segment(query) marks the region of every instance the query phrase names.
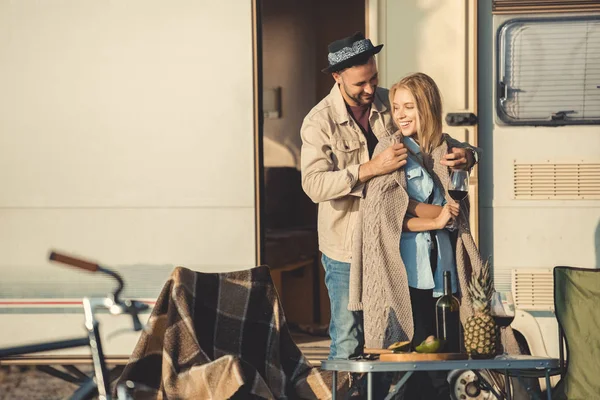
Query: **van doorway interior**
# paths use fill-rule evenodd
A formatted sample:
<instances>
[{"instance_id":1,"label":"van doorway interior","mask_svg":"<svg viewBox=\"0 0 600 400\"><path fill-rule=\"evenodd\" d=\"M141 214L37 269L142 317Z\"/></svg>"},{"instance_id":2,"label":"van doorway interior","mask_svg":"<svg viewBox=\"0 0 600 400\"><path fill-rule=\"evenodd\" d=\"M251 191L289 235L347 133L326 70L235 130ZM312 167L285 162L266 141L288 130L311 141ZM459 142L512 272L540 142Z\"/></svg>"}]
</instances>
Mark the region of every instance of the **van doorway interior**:
<instances>
[{"instance_id":1,"label":"van doorway interior","mask_svg":"<svg viewBox=\"0 0 600 400\"><path fill-rule=\"evenodd\" d=\"M350 35L357 31L365 32L366 16L366 0L261 0L263 100L264 115L263 142L263 157L264 185L262 189L263 211L260 218L264 233L265 243L262 261L271 267L271 273L281 299L288 322L315 326L328 324L330 315L329 304L317 240L317 206L306 196L301 187L300 160L301 137L300 130L303 119L313 106L329 93L334 81L330 75L325 75L321 71L327 64L327 44L335 40Z\"/></svg>"}]
</instances>

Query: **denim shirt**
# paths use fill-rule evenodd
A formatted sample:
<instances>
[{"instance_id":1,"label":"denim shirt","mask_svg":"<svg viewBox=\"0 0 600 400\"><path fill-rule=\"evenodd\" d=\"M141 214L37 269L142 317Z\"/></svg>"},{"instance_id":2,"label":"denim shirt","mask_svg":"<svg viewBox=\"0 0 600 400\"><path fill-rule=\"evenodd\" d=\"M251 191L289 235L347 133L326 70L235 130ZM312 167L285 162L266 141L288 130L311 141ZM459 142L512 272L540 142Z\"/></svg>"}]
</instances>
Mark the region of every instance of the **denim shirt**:
<instances>
[{"instance_id":1,"label":"denim shirt","mask_svg":"<svg viewBox=\"0 0 600 400\"><path fill-rule=\"evenodd\" d=\"M434 277L432 272L430 258L432 246L432 237L429 231L421 232L402 232L400 243L400 254L406 268L409 286L418 289L433 289L433 297L443 296L443 271L451 271L452 291L457 293L456 266L450 236L447 229L437 230L438 259L436 272ZM412 138L408 137L403 141L409 150L409 156L405 168L407 183L407 191L409 198L426 204L433 190L434 194L432 204L442 206L446 203L443 192L437 187L429 174L421 165L414 155L420 153L420 147Z\"/></svg>"}]
</instances>

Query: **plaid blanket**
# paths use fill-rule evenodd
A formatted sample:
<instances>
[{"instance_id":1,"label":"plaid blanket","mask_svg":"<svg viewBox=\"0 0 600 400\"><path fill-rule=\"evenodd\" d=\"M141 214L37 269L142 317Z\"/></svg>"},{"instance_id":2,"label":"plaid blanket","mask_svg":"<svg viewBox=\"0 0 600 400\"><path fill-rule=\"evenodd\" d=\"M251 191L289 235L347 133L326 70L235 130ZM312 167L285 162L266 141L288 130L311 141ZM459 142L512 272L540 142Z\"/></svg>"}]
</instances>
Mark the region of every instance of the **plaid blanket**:
<instances>
[{"instance_id":1,"label":"plaid blanket","mask_svg":"<svg viewBox=\"0 0 600 400\"><path fill-rule=\"evenodd\" d=\"M320 372L309 363L291 337L279 299L271 279L268 267L260 266L249 270L216 274L199 273L179 267L174 270L158 298L145 330L142 334L119 380L119 384L128 380L151 387L151 394L139 392L133 394L134 398L171 399L225 399L232 398L249 399L254 398L277 399L331 399L331 373L327 371ZM339 379L339 389L344 392L348 385L347 380Z\"/></svg>"}]
</instances>

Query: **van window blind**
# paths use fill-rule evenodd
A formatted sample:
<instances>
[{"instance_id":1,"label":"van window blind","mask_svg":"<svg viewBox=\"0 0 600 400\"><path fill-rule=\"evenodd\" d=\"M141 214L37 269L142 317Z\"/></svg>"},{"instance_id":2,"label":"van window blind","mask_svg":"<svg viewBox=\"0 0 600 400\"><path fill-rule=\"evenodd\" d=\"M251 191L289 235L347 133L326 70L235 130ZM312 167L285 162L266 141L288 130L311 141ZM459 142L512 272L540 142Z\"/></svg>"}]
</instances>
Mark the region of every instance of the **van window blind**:
<instances>
[{"instance_id":1,"label":"van window blind","mask_svg":"<svg viewBox=\"0 0 600 400\"><path fill-rule=\"evenodd\" d=\"M597 0L493 0L493 14L500 14L529 13L553 13L576 12L583 12L600 11L600 2Z\"/></svg>"},{"instance_id":2,"label":"van window blind","mask_svg":"<svg viewBox=\"0 0 600 400\"><path fill-rule=\"evenodd\" d=\"M600 123L600 19L589 19L581 19L559 20L555 19L537 20L510 20L500 28L498 47L498 64L497 109L499 117L506 123L524 125L595 124Z\"/></svg>"}]
</instances>

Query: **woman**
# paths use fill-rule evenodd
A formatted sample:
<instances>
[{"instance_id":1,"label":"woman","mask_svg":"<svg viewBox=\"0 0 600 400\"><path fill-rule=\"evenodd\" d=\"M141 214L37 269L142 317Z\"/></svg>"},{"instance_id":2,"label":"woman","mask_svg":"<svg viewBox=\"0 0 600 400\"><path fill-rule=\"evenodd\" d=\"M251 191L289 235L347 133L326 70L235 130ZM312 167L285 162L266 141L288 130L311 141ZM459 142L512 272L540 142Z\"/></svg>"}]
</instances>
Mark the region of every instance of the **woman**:
<instances>
[{"instance_id":1,"label":"woman","mask_svg":"<svg viewBox=\"0 0 600 400\"><path fill-rule=\"evenodd\" d=\"M453 293L457 293L457 271L450 230L446 228L451 218L458 218L460 206L451 200L446 201L444 189L425 165L433 150L441 146L445 139L442 133L441 114L441 100L438 88L431 78L423 74L415 74L404 79L390 89L390 101L392 105L394 121L400 129L404 143L410 152L405 169L406 186L409 202L403 225L403 232L400 239L400 254L406 269L413 316L414 334L412 340L414 347L436 332L435 302L443 293L443 275L445 271L450 271ZM417 110L417 103L422 107Z\"/></svg>"},{"instance_id":2,"label":"woman","mask_svg":"<svg viewBox=\"0 0 600 400\"><path fill-rule=\"evenodd\" d=\"M409 150L409 160L404 168L369 181L365 189L365 196L361 203L357 228L354 239L350 283L350 310L363 310L365 347L384 348L397 341L411 340L414 345L435 334L435 301L442 293L443 271L451 270L453 291L460 301L460 316L463 323L473 314L471 299L467 296L467 284L474 271L482 269L482 260L470 232L468 201L463 201L461 209L447 194L450 170L439 163L450 148L461 145L442 131L442 109L440 93L434 81L426 74L416 73L404 78L389 90L394 120L399 129L392 137L381 139L375 151L375 155L384 150L394 141L402 141Z\"/></svg>"},{"instance_id":3,"label":"woman","mask_svg":"<svg viewBox=\"0 0 600 400\"><path fill-rule=\"evenodd\" d=\"M434 308L415 302L415 306L429 315L414 322L411 294L416 294L420 301L427 300L423 294L411 289L428 290L429 304L433 304L434 289L441 290L440 278L444 270L452 270L454 276L453 289L457 289L458 294L467 293L466 286L473 270L481 268L482 262L469 230L467 202L461 213L447 194L449 170L439 163L449 148L459 144L442 132L442 117L441 98L436 83L425 74L417 73L404 78L390 89L390 101L395 122L400 129L391 137L381 139L375 151L380 153L394 141L402 141L410 151L409 163L401 170L370 180L366 187L353 248L349 309L363 311L365 322L365 347L381 348L401 340L414 340L417 344L424 334L435 334L425 326L435 320ZM440 264L433 274L430 251L423 255L422 243L432 239L431 231L436 231L439 254L434 259ZM454 217L458 232L455 246L450 241L450 232L443 227ZM461 298L461 317L463 321L472 314L469 298ZM419 318L421 313L414 313Z\"/></svg>"}]
</instances>

